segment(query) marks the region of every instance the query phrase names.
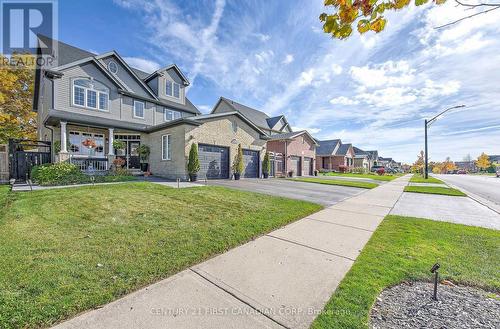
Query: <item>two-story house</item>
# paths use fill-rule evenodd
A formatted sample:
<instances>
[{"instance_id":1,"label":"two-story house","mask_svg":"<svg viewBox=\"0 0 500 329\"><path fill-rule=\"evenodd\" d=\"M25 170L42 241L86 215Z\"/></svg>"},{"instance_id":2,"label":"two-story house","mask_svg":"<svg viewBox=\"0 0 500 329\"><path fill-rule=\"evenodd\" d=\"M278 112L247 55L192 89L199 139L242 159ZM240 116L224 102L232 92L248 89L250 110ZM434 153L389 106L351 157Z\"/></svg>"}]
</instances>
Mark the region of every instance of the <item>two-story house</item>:
<instances>
[{"instance_id":1,"label":"two-story house","mask_svg":"<svg viewBox=\"0 0 500 329\"><path fill-rule=\"evenodd\" d=\"M231 162L240 143L245 151L245 170L242 177L259 177L261 172L260 164L265 152L267 133L237 111L217 114L202 115L186 96L186 88L189 84L188 79L175 64L167 66L154 72L145 72L129 66L116 51L99 54L95 54L58 41L57 67L38 67L36 71L33 108L38 114L38 139L61 145L54 156L54 161L71 161L84 169L90 167L100 170L107 170L116 158L122 158L127 168L138 170L140 166L137 148L142 144L148 145L152 151L148 160L152 174L174 179L187 179L186 164L191 144L198 143L201 166L200 178L228 178L232 177ZM116 149L114 140L121 140L126 147ZM45 37L39 36L40 42L44 42ZM39 57L43 48L39 47Z\"/></svg>"},{"instance_id":2,"label":"two-story house","mask_svg":"<svg viewBox=\"0 0 500 329\"><path fill-rule=\"evenodd\" d=\"M316 149L318 145L313 137L306 131L293 132L285 116L281 115L273 117L268 116L265 112L260 111L227 98L221 97L212 110L212 115L237 111L266 133L268 139L267 146L267 150L270 154L271 168L270 176L284 176L291 175L295 176L312 175L315 167Z\"/></svg>"}]
</instances>

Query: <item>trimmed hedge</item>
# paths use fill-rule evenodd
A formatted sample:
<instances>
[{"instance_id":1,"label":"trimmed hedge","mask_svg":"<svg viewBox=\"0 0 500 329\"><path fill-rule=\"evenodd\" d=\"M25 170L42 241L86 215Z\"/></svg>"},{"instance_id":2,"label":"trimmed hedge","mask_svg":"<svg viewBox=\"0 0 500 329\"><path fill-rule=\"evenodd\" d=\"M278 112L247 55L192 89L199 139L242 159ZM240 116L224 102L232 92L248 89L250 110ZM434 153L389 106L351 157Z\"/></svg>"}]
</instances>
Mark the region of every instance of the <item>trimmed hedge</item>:
<instances>
[{"instance_id":1,"label":"trimmed hedge","mask_svg":"<svg viewBox=\"0 0 500 329\"><path fill-rule=\"evenodd\" d=\"M81 172L77 166L66 162L58 162L60 163L46 164L33 167L31 173L31 178L34 183L45 186L68 185L91 183L92 181L92 177ZM98 175L94 176L94 183L109 182L130 181L136 178L125 172L118 172L116 173L110 173L106 175Z\"/></svg>"}]
</instances>

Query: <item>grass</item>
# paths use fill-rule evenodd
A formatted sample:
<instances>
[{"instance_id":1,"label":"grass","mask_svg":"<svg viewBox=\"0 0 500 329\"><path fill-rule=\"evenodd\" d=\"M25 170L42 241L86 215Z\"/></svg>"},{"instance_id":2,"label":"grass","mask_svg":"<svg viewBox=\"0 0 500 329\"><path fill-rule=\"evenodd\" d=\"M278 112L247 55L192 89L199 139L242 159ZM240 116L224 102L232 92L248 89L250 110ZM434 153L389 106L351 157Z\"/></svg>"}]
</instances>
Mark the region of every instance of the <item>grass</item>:
<instances>
[{"instance_id":1,"label":"grass","mask_svg":"<svg viewBox=\"0 0 500 329\"><path fill-rule=\"evenodd\" d=\"M412 178L411 177L410 182L415 183L424 183L441 184L445 184L444 182L436 178L432 177L429 176L428 179L426 179L422 176L418 174L414 174Z\"/></svg>"},{"instance_id":2,"label":"grass","mask_svg":"<svg viewBox=\"0 0 500 329\"><path fill-rule=\"evenodd\" d=\"M20 193L8 192L8 187L0 187L0 308L0 328L44 327L116 299L121 296L164 278L211 257L321 209L320 205L301 201L216 187L203 187L175 189L145 182L135 182L115 185L104 185Z\"/></svg>"},{"instance_id":3,"label":"grass","mask_svg":"<svg viewBox=\"0 0 500 329\"><path fill-rule=\"evenodd\" d=\"M320 184L333 185L353 187L361 188L370 189L374 188L378 186L378 184L369 182L359 181L337 180L332 179L310 178L294 178L289 180L304 182L315 183Z\"/></svg>"},{"instance_id":4,"label":"grass","mask_svg":"<svg viewBox=\"0 0 500 329\"><path fill-rule=\"evenodd\" d=\"M368 328L369 312L376 298L383 289L396 285L404 281L431 280L430 267L437 262L441 264L440 277L456 283L474 286L496 293L500 292L500 272L497 267L500 262L500 231L415 218L396 216L387 216L372 237L325 307L322 314L316 319L311 328L315 329L328 328L344 329L351 328Z\"/></svg>"},{"instance_id":5,"label":"grass","mask_svg":"<svg viewBox=\"0 0 500 329\"><path fill-rule=\"evenodd\" d=\"M406 186L404 190L404 192L420 193L427 194L449 195L450 196L467 196L466 194L459 190L454 188L443 187L431 186Z\"/></svg>"},{"instance_id":6,"label":"grass","mask_svg":"<svg viewBox=\"0 0 500 329\"><path fill-rule=\"evenodd\" d=\"M387 175L367 174L346 173L341 173L330 172L326 173L322 173L319 175L330 176L351 177L364 178L376 180L381 181L391 181L399 177L401 177L401 175Z\"/></svg>"}]
</instances>

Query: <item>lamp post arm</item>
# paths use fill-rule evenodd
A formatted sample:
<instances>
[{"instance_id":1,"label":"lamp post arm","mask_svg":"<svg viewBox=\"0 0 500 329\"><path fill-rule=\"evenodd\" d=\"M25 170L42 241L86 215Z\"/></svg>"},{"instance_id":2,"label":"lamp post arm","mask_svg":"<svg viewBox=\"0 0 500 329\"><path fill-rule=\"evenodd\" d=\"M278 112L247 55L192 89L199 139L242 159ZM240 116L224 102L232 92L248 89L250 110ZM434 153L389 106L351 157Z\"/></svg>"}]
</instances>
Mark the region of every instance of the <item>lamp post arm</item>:
<instances>
[{"instance_id":1,"label":"lamp post arm","mask_svg":"<svg viewBox=\"0 0 500 329\"><path fill-rule=\"evenodd\" d=\"M460 108L462 108L466 106L464 105L460 105L452 107L451 107L441 112L432 118L428 120L427 121L427 125L429 125L433 123L436 119L445 113L453 109Z\"/></svg>"}]
</instances>

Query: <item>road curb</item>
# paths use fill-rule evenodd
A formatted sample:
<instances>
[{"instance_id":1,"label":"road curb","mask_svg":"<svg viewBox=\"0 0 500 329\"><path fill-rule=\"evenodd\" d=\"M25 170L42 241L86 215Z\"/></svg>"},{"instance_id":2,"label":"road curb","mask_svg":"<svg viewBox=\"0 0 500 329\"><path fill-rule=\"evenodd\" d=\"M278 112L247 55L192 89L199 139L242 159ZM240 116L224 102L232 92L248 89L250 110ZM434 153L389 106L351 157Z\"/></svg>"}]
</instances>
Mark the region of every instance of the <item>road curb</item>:
<instances>
[{"instance_id":1,"label":"road curb","mask_svg":"<svg viewBox=\"0 0 500 329\"><path fill-rule=\"evenodd\" d=\"M496 204L481 197L475 194L470 192L463 188L459 188L459 187L447 182L446 183L447 185L453 188L454 188L465 192L469 198L486 207L500 215L500 206L496 205Z\"/></svg>"}]
</instances>

